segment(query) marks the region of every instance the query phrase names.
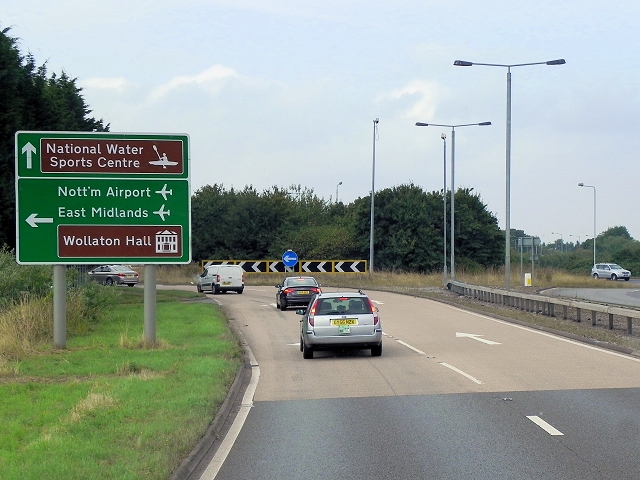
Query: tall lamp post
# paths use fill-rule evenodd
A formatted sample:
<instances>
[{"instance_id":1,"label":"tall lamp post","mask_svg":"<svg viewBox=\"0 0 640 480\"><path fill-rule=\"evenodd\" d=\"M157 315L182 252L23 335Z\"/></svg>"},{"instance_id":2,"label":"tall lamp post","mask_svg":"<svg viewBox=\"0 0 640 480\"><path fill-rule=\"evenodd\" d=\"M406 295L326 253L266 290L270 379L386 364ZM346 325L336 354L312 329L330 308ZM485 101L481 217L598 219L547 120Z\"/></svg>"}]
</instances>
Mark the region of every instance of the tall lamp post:
<instances>
[{"instance_id":1,"label":"tall lamp post","mask_svg":"<svg viewBox=\"0 0 640 480\"><path fill-rule=\"evenodd\" d=\"M441 137L443 141L443 233L444 237L443 246L443 279L446 284L447 277L447 238L446 229L447 225L446 202L446 191L447 193L446 184L446 134L442 132Z\"/></svg>"},{"instance_id":2,"label":"tall lamp post","mask_svg":"<svg viewBox=\"0 0 640 480\"><path fill-rule=\"evenodd\" d=\"M467 126L486 126L491 125L491 122L486 122L465 124L451 125L416 122L415 126L432 126L447 127L452 129L451 138L451 188L450 186L451 194L451 218L450 253L450 264L451 280L455 279L454 243L455 237L454 226L455 228L455 207L454 209L455 201L454 199L455 195L455 185L454 180L455 170L455 128Z\"/></svg>"},{"instance_id":3,"label":"tall lamp post","mask_svg":"<svg viewBox=\"0 0 640 480\"><path fill-rule=\"evenodd\" d=\"M577 250L578 247L581 243L581 239L580 241L581 236L579 235L575 235L569 234L570 237L577 237L578 239L578 241L577 246L575 250Z\"/></svg>"},{"instance_id":4,"label":"tall lamp post","mask_svg":"<svg viewBox=\"0 0 640 480\"><path fill-rule=\"evenodd\" d=\"M596 187L591 185L586 185L582 182L577 185L581 187L593 188L593 245L593 264L596 265Z\"/></svg>"},{"instance_id":5,"label":"tall lamp post","mask_svg":"<svg viewBox=\"0 0 640 480\"><path fill-rule=\"evenodd\" d=\"M369 267L369 271L371 274L374 270L374 203L375 181L375 165L376 153L375 151L377 135L377 125L380 119L376 118L373 122L373 151L372 174L371 201L371 206L370 210L371 215L370 224L370 246Z\"/></svg>"},{"instance_id":6,"label":"tall lamp post","mask_svg":"<svg viewBox=\"0 0 640 480\"><path fill-rule=\"evenodd\" d=\"M511 68L514 67L536 65L561 65L567 62L563 59L557 59L544 62L525 63L515 64L496 64L480 63L458 60L454 60L454 66L471 66L475 65L503 67L507 68L507 109L506 132L506 188L505 251L505 286L508 291L510 287L510 193L511 148Z\"/></svg>"},{"instance_id":7,"label":"tall lamp post","mask_svg":"<svg viewBox=\"0 0 640 480\"><path fill-rule=\"evenodd\" d=\"M341 180L336 186L336 198L335 202L338 203L338 198L339 186L342 185L343 182Z\"/></svg>"}]
</instances>

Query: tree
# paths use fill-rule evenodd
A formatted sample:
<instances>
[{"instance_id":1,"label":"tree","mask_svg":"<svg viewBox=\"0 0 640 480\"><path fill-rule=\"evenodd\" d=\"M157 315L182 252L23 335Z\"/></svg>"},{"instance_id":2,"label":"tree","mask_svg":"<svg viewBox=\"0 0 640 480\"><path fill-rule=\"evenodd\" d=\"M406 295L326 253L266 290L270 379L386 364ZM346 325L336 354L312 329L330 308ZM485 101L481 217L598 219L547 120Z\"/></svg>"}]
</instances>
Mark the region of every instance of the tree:
<instances>
[{"instance_id":1,"label":"tree","mask_svg":"<svg viewBox=\"0 0 640 480\"><path fill-rule=\"evenodd\" d=\"M5 28L0 33L0 245L4 244L14 249L16 236L15 227L15 133L20 130L53 131L57 130L72 131L108 131L109 127L100 120L88 117L90 111L81 94L81 88L77 87L75 78L71 78L64 72L58 76L47 77L46 64L37 68L35 60L31 54L25 56L20 53L16 38L9 36L10 28Z\"/></svg>"}]
</instances>

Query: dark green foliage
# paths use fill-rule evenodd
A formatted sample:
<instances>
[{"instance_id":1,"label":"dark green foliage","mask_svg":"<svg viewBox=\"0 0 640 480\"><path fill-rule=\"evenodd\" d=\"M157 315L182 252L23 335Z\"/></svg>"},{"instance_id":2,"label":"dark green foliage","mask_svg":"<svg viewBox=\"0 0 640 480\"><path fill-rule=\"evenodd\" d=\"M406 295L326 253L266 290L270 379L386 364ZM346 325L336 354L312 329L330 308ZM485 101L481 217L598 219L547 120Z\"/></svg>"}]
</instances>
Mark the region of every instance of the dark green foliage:
<instances>
[{"instance_id":1,"label":"dark green foliage","mask_svg":"<svg viewBox=\"0 0 640 480\"><path fill-rule=\"evenodd\" d=\"M0 308L19 300L23 296L28 295L43 296L47 295L51 291L52 281L52 270L51 266L29 265L19 265L16 263L14 253L4 246L0 250Z\"/></svg>"},{"instance_id":2,"label":"dark green foliage","mask_svg":"<svg viewBox=\"0 0 640 480\"><path fill-rule=\"evenodd\" d=\"M15 248L15 133L20 130L56 131L107 131L109 127L104 125L103 121L88 117L90 112L81 94L81 89L77 87L75 78L70 78L64 71L59 75L47 76L46 65L37 66L32 55L21 55L18 46L18 39L8 36L9 28L5 28L0 34L0 245L5 244Z\"/></svg>"},{"instance_id":3,"label":"dark green foliage","mask_svg":"<svg viewBox=\"0 0 640 480\"><path fill-rule=\"evenodd\" d=\"M251 186L241 191L226 190L220 185L202 187L192 196L192 233L193 257L197 260L250 259L278 259L286 249L293 249L300 257L308 260L345 259L369 259L370 197L359 198L352 204L330 204L315 196L311 190L291 188L296 195L275 186L259 195ZM443 258L443 215L442 196L440 192L425 193L417 186L410 184L379 191L375 199L375 265L377 269L419 272L441 270ZM473 269L500 264L503 251L502 237L495 217L487 211L479 196L468 189L456 192L456 258L464 268Z\"/></svg>"}]
</instances>

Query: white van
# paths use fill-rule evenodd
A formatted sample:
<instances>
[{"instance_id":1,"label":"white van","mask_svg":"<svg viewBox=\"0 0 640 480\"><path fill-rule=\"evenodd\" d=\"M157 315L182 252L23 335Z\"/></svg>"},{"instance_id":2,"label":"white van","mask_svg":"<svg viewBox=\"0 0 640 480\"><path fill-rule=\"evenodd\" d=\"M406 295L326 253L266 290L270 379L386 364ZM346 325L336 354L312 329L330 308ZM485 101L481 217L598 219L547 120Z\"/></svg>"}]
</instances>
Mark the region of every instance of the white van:
<instances>
[{"instance_id":1,"label":"white van","mask_svg":"<svg viewBox=\"0 0 640 480\"><path fill-rule=\"evenodd\" d=\"M239 265L209 265L203 272L198 279L197 290L200 292L209 291L216 294L221 292L234 291L242 295L244 288L244 271Z\"/></svg>"}]
</instances>

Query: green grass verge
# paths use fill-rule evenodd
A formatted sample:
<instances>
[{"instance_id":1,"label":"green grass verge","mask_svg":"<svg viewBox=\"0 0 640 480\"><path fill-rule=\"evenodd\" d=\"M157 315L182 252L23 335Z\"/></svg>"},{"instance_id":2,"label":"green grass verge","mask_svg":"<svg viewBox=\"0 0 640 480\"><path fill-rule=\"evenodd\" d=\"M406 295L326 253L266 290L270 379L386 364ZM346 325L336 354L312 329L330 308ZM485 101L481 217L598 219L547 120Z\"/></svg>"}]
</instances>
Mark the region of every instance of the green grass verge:
<instances>
[{"instance_id":1,"label":"green grass verge","mask_svg":"<svg viewBox=\"0 0 640 480\"><path fill-rule=\"evenodd\" d=\"M153 348L144 348L141 341L143 325L142 289L122 289L119 303L88 335L70 338L67 350L56 350L50 347L21 361L13 374L0 378L0 478L6 480L91 478L132 479L166 479L204 433L224 399L241 363L241 350L220 309L215 304L188 301L203 296L190 292L158 291L157 314L157 345Z\"/></svg>"}]
</instances>

